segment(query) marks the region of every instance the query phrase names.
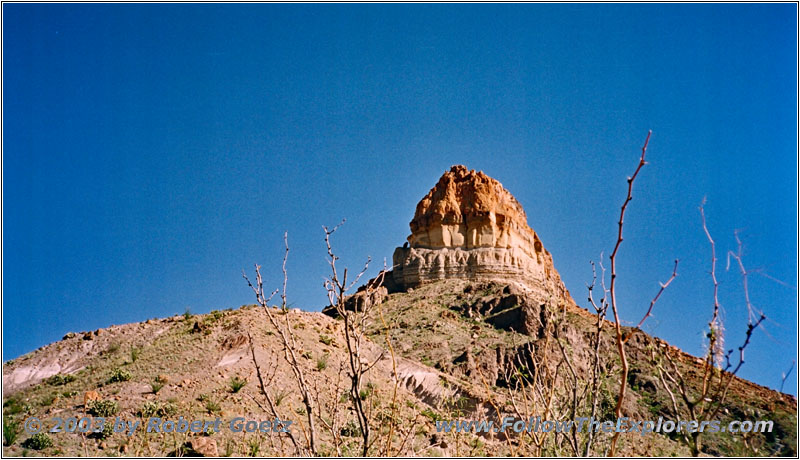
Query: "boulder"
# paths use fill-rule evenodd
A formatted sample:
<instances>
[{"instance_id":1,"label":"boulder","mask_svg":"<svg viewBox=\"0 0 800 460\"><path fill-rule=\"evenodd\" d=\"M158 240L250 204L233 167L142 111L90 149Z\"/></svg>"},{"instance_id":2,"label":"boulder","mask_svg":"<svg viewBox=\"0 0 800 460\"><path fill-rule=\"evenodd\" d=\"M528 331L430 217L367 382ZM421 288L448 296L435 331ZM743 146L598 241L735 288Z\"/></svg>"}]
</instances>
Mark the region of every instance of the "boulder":
<instances>
[{"instance_id":1,"label":"boulder","mask_svg":"<svg viewBox=\"0 0 800 460\"><path fill-rule=\"evenodd\" d=\"M191 449L196 453L204 457L218 457L218 450L216 440L212 439L208 437L195 437L190 443Z\"/></svg>"}]
</instances>

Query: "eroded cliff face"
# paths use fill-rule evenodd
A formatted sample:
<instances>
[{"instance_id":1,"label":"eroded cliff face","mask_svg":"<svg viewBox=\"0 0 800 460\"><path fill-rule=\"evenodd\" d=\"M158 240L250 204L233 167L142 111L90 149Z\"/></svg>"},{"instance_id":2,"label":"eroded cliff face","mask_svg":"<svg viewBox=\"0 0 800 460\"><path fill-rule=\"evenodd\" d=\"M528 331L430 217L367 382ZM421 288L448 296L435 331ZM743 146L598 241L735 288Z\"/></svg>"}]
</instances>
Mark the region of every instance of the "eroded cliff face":
<instances>
[{"instance_id":1,"label":"eroded cliff face","mask_svg":"<svg viewBox=\"0 0 800 460\"><path fill-rule=\"evenodd\" d=\"M411 231L407 245L396 249L393 258L394 269L392 275L395 288L404 290L428 282L450 278L513 282L538 292L544 301L548 297L573 303L553 265L552 257L533 230L528 226L526 214L518 201L499 182L483 173L458 165L445 172L438 182L419 203L410 225Z\"/></svg>"}]
</instances>

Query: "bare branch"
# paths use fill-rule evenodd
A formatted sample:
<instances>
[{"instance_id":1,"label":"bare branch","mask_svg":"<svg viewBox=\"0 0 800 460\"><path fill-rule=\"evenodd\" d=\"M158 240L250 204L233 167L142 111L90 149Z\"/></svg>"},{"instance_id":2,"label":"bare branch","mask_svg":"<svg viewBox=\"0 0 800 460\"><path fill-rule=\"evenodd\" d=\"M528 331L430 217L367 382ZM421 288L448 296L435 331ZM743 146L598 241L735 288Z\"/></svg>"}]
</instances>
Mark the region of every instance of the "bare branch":
<instances>
[{"instance_id":1,"label":"bare branch","mask_svg":"<svg viewBox=\"0 0 800 460\"><path fill-rule=\"evenodd\" d=\"M790 367L786 372L782 374L782 380L780 388L780 391L783 392L784 385L787 379L793 370L796 363L796 361L792 359L792 363Z\"/></svg>"},{"instance_id":2,"label":"bare branch","mask_svg":"<svg viewBox=\"0 0 800 460\"><path fill-rule=\"evenodd\" d=\"M727 263L726 270L730 269L730 262L731 258L735 259L738 265L741 274L746 304L748 312L748 324L752 324L754 320L756 320L761 313L756 314L756 311L751 302L749 294L748 281L748 271L746 270L742 261L743 255L743 245L739 235L739 230L735 230L734 234L737 244L737 252L728 251L727 258Z\"/></svg>"},{"instance_id":3,"label":"bare branch","mask_svg":"<svg viewBox=\"0 0 800 460\"><path fill-rule=\"evenodd\" d=\"M610 294L612 311L614 316L617 345L622 365L622 374L620 380L620 387L617 404L615 410L615 414L618 419L622 416L622 406L626 391L627 383L628 365L616 299L616 257L620 246L623 240L623 226L625 213L628 205L632 198L632 192L633 184L641 169L646 163L645 159L646 151L652 131L649 131L643 146L639 163L633 175L627 179L628 187L627 196L621 207L620 215L618 223L618 234L616 243L613 251L610 257L611 265L611 275ZM611 456L615 456L616 446L620 433L616 432L612 439L609 454Z\"/></svg>"},{"instance_id":4,"label":"bare branch","mask_svg":"<svg viewBox=\"0 0 800 460\"><path fill-rule=\"evenodd\" d=\"M263 378L260 367L256 358L253 340L251 335L248 331L247 335L252 358L254 366L255 366L260 389L266 400L270 408L270 411L275 418L283 421L283 418L278 411L277 407L268 391ZM299 454L302 450L299 444L290 430L287 430L286 433ZM253 399L264 411L265 408L253 398Z\"/></svg>"},{"instance_id":5,"label":"bare branch","mask_svg":"<svg viewBox=\"0 0 800 460\"><path fill-rule=\"evenodd\" d=\"M365 375L384 357L383 353L376 359L371 362L362 353L366 332L372 317L373 307L380 302L376 297L378 290L382 285L387 272L385 262L384 268L376 278L368 282L356 295L363 295L363 303L359 304L359 298L352 299L352 308L348 308L347 294L368 270L371 259L368 258L363 268L349 284L347 280L349 271L345 268L340 274L336 265L338 258L332 249L331 236L345 220L331 229L324 226L326 247L331 271L330 276L324 283L330 306L343 320L348 363L349 363L348 375L350 379L349 395L361 430L362 444L361 455L367 456L371 446L378 440L373 438L370 425L371 411L365 406L361 396L361 391ZM387 453L391 448L391 433L385 446ZM392 358L394 367L394 353L390 351ZM391 343L387 343L391 350Z\"/></svg>"},{"instance_id":6,"label":"bare branch","mask_svg":"<svg viewBox=\"0 0 800 460\"><path fill-rule=\"evenodd\" d=\"M690 419L700 422L716 419L725 401L734 378L745 362L744 353L751 340L753 332L767 318L762 314L754 321L754 310L750 302L747 284L747 272L742 261L742 245L737 233L736 237L738 248L736 253L729 251L728 256L728 269L732 258L737 261L742 275L746 301L748 305L748 322L745 339L742 345L738 347L738 360L735 366L731 359L734 349L723 352L723 330L720 318L720 305L718 297L719 283L716 277L716 266L715 243L707 227L704 209L705 199L700 207L703 229L711 247L711 273L714 300L708 335L709 342L704 367L701 391L695 398L690 395L688 383L668 349L663 354L671 368L667 369L658 364L659 376L662 384L670 396L675 417L681 418L672 387L679 393ZM701 452L700 431L682 436L694 456L699 456Z\"/></svg>"},{"instance_id":7,"label":"bare branch","mask_svg":"<svg viewBox=\"0 0 800 460\"><path fill-rule=\"evenodd\" d=\"M679 261L677 258L674 263L674 267L673 272L671 276L666 283L660 284L660 289L656 295L651 302L647 312L637 325L636 328L640 329L646 319L652 315L652 310L655 304L663 292L676 277L677 275L677 269Z\"/></svg>"},{"instance_id":8,"label":"bare branch","mask_svg":"<svg viewBox=\"0 0 800 460\"><path fill-rule=\"evenodd\" d=\"M273 291L269 297L265 297L264 293L263 280L259 265L255 265L256 279L255 286L243 271L243 277L256 295L257 301L265 312L270 323L278 333L283 349L284 360L288 363L297 382L306 411L308 426L308 431L303 433L307 436L307 449L311 455L317 456L316 439L316 431L314 418L313 399L302 366L297 357L297 347L294 332L287 307L286 288L288 278L285 266L289 254L288 235L284 233L285 251L283 261L283 287L281 311L284 318L283 325L278 321L268 304L278 290Z\"/></svg>"}]
</instances>

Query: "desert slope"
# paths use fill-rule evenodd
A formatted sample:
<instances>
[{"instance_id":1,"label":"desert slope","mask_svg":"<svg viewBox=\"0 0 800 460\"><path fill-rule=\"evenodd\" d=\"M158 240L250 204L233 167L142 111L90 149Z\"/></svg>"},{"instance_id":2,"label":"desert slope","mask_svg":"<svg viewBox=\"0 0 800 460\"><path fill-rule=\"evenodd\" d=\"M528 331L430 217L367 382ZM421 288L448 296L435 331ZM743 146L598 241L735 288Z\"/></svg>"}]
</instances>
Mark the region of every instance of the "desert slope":
<instances>
[{"instance_id":1,"label":"desert slope","mask_svg":"<svg viewBox=\"0 0 800 460\"><path fill-rule=\"evenodd\" d=\"M273 400L281 399L278 410L287 419L302 420L302 402L274 331L261 307L249 306L188 317L176 316L75 334L3 365L4 420L20 423L30 415L45 420L55 417L80 417L84 415L83 398L86 391L96 391L102 399L116 402L122 419L143 420L143 409L158 407L170 418L223 419L226 423L236 416L265 421L271 416L258 382L248 334L252 335L256 361L268 380L266 388ZM496 436L437 434L434 421L444 419L481 419L497 417L496 407L505 415L513 414L512 399L503 380L504 357L537 340L508 328L505 322L470 318L463 305L502 303L515 288L508 285L451 280L428 284L410 292L389 294L382 304L396 356L398 391L396 416L414 427L401 455L506 455L519 454L521 439L506 440ZM222 431L209 435L138 433L131 437L116 433L103 440L74 433L52 433L53 447L38 451L23 448L24 433L10 446L4 446L5 455L109 455L166 455L198 453L190 449L199 438L211 438L218 455L292 455L295 451L286 436ZM340 399L346 384L346 354L340 321L322 314L294 310L290 312L309 384L319 392L321 405L341 404L342 426L354 426L352 409ZM779 428L769 437L753 437L747 448L738 437L726 435L710 439L709 448L722 455L790 455L796 451L794 398L735 378L726 417L773 418ZM626 411L631 417L648 418L667 414L663 393L648 374L647 347L664 343L640 333L632 352L633 385ZM393 366L383 342L386 330L374 324L368 349L369 359L385 355L368 374L370 395L365 396L376 411L390 410L395 380ZM622 446L622 455L688 455L688 449L676 439L654 433L644 437L625 434ZM578 307L561 311L570 326L564 332L573 345L574 363L581 363L578 350L592 329L593 316ZM336 455L330 434L321 429L321 453ZM357 454L357 437L345 437L345 453ZM121 370L130 373L130 380L109 383L110 377ZM51 378L54 374L75 376L71 382L54 382ZM248 381L238 392L232 392L231 379ZM682 364L691 370L695 358L682 354ZM153 383L161 379L166 383L154 394ZM569 449L554 450L552 454L569 455ZM296 436L302 436L302 428L296 427ZM608 439L599 438L598 448ZM613 359L613 348L606 356Z\"/></svg>"}]
</instances>

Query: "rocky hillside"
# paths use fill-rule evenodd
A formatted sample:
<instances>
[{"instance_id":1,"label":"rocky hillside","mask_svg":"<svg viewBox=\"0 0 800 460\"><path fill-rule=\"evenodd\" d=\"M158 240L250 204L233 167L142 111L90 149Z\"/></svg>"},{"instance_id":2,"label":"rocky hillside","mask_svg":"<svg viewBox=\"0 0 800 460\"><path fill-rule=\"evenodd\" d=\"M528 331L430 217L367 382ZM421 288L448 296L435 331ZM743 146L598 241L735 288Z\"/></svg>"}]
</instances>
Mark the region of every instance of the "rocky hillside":
<instances>
[{"instance_id":1,"label":"rocky hillside","mask_svg":"<svg viewBox=\"0 0 800 460\"><path fill-rule=\"evenodd\" d=\"M4 421L20 424L31 415L47 421L57 417L81 417L92 412L92 404L84 405L85 393L94 391L113 408L102 415L143 422L152 417L214 420L218 416L227 423L236 416L252 420L272 420L257 377L255 362L259 365L268 392L282 420L300 420L302 407L274 329L269 327L265 312L259 307L250 306L202 315L186 315L68 335L62 340L4 364ZM284 435L256 433L234 433L223 429L210 435L147 433L140 430L132 437L118 432L108 434L50 433L53 446L38 452L45 455L96 456L124 454L135 456L189 455L202 437L203 453L222 456L285 455L292 453L289 439ZM346 356L342 349L341 324L325 315L292 310L288 313L294 326L299 355L310 386L319 390L321 404L337 403L343 390L335 385L344 379L341 370ZM370 398L384 402L390 387L391 369L386 362L379 362L372 374ZM22 431L16 442L4 447L5 455L32 455L38 451L25 447L26 434ZM379 347L370 344L366 353L380 354ZM410 395L402 392L403 399L414 401Z\"/></svg>"},{"instance_id":2,"label":"rocky hillside","mask_svg":"<svg viewBox=\"0 0 800 460\"><path fill-rule=\"evenodd\" d=\"M576 416L588 416L591 399L586 393L590 386L597 318L584 309L570 304L541 304L530 292L513 285L494 282L477 283L458 280L447 280L425 285L409 292L388 295L383 306L393 339L404 357L436 369L455 381L459 394L469 401L466 419L477 413L496 418L496 413L521 418L548 413L558 419L572 419L573 390L578 390ZM774 432L765 435L704 434L701 440L703 454L733 456L796 455L797 403L796 398L733 376L728 396L721 405L719 418L724 425L733 420L774 420ZM670 398L659 378L657 366L666 367L664 356L668 353L689 382L691 395L701 390L704 360L685 353L637 329L627 345L630 367L629 390L624 403L623 414L637 420L675 419ZM596 419L614 420L619 368L611 322L604 321L599 348L600 374ZM677 435L627 433L622 437L620 455L662 456L691 454ZM512 451L501 444L497 447L507 454L574 455L567 441L555 442L541 450L530 446ZM435 407L448 419L463 411L451 400L435 400ZM609 436L594 440L592 452L600 456L607 451ZM680 418L689 419L684 407L678 404ZM382 328L376 326L373 331L377 340ZM634 332L634 328L625 328L626 333Z\"/></svg>"},{"instance_id":3,"label":"rocky hillside","mask_svg":"<svg viewBox=\"0 0 800 460\"><path fill-rule=\"evenodd\" d=\"M4 455L95 456L279 456L303 454L312 439L319 456L361 455L362 437L356 405L364 405L371 433L369 455L418 456L565 456L604 455L610 449L611 432L448 433L437 430L437 422L456 420L529 420L533 417L559 421L590 417L602 421L613 420L621 369L612 324L576 304L562 284L551 256L528 223L520 205L498 181L458 165L446 173L417 207L407 244L395 251L393 270L385 275L380 286L368 283L345 301L345 310L326 309L325 314L258 306L158 319L74 334L3 365ZM774 421L772 433L704 433L697 440L703 455L748 456L797 456L797 399L709 368L704 362L638 330L625 328L630 369L622 413L633 420L692 419L676 383L681 383L695 413L707 407L706 419ZM130 435L125 432L25 434L22 424L36 416L50 429L55 417L79 419L87 414L143 424ZM693 454L682 434L629 432L620 436L618 455L667 456ZM216 429L196 433L148 432L144 428L151 418L221 421ZM238 416L246 421L292 421L287 433L236 432L229 429ZM361 349L351 352L352 336L340 312L353 312L366 336ZM348 374L354 362L366 367L365 380L353 396ZM312 396L305 402L299 375Z\"/></svg>"},{"instance_id":4,"label":"rocky hillside","mask_svg":"<svg viewBox=\"0 0 800 460\"><path fill-rule=\"evenodd\" d=\"M4 422L20 426L31 415L47 421L57 417L82 417L88 410L83 404L86 391L96 391L102 401L113 401L114 417L145 422L149 416L210 420L221 417L227 425L235 416L253 420L272 419L256 376L255 361L269 378L265 385L283 420L302 421L303 406L275 333L261 307L247 306L240 309L159 319L76 334L4 364ZM382 305L395 349L399 384L395 417L415 426L399 455L530 455L529 440L436 432L435 420L495 418L498 411L515 417L525 393L516 391L508 372L520 368L516 363L546 358L562 361L555 342L545 345L536 329L515 331L512 311L526 298L508 285L445 280L404 293L390 294ZM113 433L105 437L75 433L50 433L53 446L39 451L23 446L30 437L22 431L13 443L3 447L4 455L137 456L190 455L195 448L210 456L289 455L295 451L286 436L231 432L225 429L207 436L182 433ZM722 419L775 420L773 434L746 437L724 433L707 435L705 452L714 455L794 455L796 451L796 399L736 378ZM312 387L318 389L322 405L340 405L343 415L339 433L345 433L343 454L358 455L355 419L347 404L341 402L346 382L346 352L341 322L320 313L290 311L304 369ZM667 345L640 332L633 348L632 383L625 414L644 420L671 417L667 395L655 380L649 351ZM570 307L549 320L552 328L558 328L579 375L587 375L585 351L591 339L594 318L584 310ZM660 434L627 434L622 439L621 455L689 455L689 451L679 439ZM377 412L390 410L394 385L392 361L386 356L369 372L366 398ZM613 419L613 364L599 401L598 419ZM380 356L385 330L374 323L368 352L375 357ZM569 395L554 393L551 418L570 418L562 411ZM561 445L546 442L542 455L573 455L563 440ZM321 429L322 454L336 455L331 434ZM613 361L610 327L602 338L607 360ZM697 369L694 358L675 351L686 369ZM601 455L609 440L607 436L596 440L593 452ZM543 355L531 359L529 351L539 349ZM248 333L252 335L255 354L254 362ZM566 367L562 364L559 375L566 380ZM236 392L236 382L247 382Z\"/></svg>"}]
</instances>

